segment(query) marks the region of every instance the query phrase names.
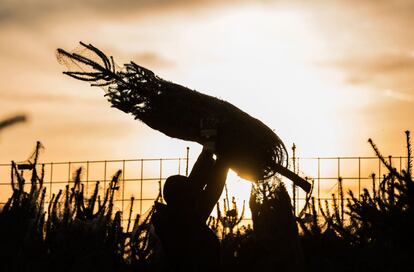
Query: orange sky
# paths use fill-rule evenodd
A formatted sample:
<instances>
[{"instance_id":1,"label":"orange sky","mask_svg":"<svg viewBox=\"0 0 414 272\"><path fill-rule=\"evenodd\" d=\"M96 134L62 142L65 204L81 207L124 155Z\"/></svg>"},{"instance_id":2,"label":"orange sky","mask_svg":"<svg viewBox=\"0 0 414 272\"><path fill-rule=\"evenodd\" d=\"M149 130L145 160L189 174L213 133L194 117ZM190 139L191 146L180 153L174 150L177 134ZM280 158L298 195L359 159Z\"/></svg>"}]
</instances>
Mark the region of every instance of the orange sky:
<instances>
[{"instance_id":1,"label":"orange sky","mask_svg":"<svg viewBox=\"0 0 414 272\"><path fill-rule=\"evenodd\" d=\"M15 113L27 113L30 122L0 132L0 162L25 159L33 149L36 140L41 140L46 148L42 158L47 161L57 161L184 156L186 146L190 146L192 158L200 151L200 146L169 138L149 128L122 112L112 108L103 96L103 91L62 75L64 68L56 62L55 48L76 49L80 40L93 44L114 57L118 64L131 60L153 70L163 78L227 100L263 121L279 135L288 147L296 142L299 156L321 156L374 155L366 140L371 136L385 154L404 155L404 130L413 130L414 73L414 4L408 1L198 1L196 5L189 1L132 1L117 1L77 0L68 2L51 0L3 0L0 6L0 73L0 117L6 117Z\"/></svg>"}]
</instances>

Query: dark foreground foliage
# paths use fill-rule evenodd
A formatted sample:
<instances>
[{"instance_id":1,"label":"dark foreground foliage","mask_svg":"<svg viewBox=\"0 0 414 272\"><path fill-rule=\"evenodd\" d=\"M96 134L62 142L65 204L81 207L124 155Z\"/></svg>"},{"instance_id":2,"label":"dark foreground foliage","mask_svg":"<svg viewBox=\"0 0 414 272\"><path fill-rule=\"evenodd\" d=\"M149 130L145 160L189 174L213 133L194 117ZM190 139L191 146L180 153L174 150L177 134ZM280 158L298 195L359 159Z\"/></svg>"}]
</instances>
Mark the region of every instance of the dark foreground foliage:
<instances>
[{"instance_id":1,"label":"dark foreground foliage","mask_svg":"<svg viewBox=\"0 0 414 272\"><path fill-rule=\"evenodd\" d=\"M372 174L373 184L370 192L365 188L360 196L355 196L352 190L348 192L349 197L347 201L346 210L337 203L335 195L333 195L333 209L326 202L324 206L320 203L316 204L313 198L311 204L311 221L306 223L303 219L298 221L304 233L301 237L302 247L305 253L305 262L308 269L314 271L411 271L414 266L412 255L414 251L414 184L412 176L412 155L410 133L406 130L407 152L407 167L399 172L391 163L391 158L387 161L370 138L369 142L377 155L389 172L383 176L379 186L376 183L376 177ZM340 203L343 203L343 194L340 190Z\"/></svg>"},{"instance_id":2,"label":"dark foreground foliage","mask_svg":"<svg viewBox=\"0 0 414 272\"><path fill-rule=\"evenodd\" d=\"M348 192L346 208L344 194L340 190L338 198L333 194L333 206L310 199L307 216L294 217L289 196L283 184L276 180L260 184L252 189L250 204L253 226L239 227L244 214L244 205L240 213L234 201L227 196L223 203L218 204L217 215L209 219L209 225L221 239L222 271L408 271L414 264L412 256L414 248L414 185L412 177L412 165L410 135L407 131L408 161L405 170L397 171L390 161L383 157L374 143L369 141L388 171L378 186L373 175L373 186L369 192L366 188L360 197ZM98 195L98 182L92 195L88 198L84 195L84 185L80 182L81 169L74 174L73 182L53 197L50 203L46 203L46 190L43 184L43 171L36 168L39 144L25 171L30 172L30 181L26 181L17 165L13 163L11 180L13 194L0 212L0 271L166 271L161 248L155 236L151 234L150 213L143 218L132 219L130 212L127 226L122 224L122 213L114 211L114 194L119 187L118 182L121 172L115 174L109 187L103 196ZM24 185L30 182L29 191L25 190ZM301 230L298 236L298 224Z\"/></svg>"},{"instance_id":3,"label":"dark foreground foliage","mask_svg":"<svg viewBox=\"0 0 414 272\"><path fill-rule=\"evenodd\" d=\"M30 192L25 192L24 187L26 181L14 161L12 165L12 180L13 194L9 199L0 212L0 261L1 271L132 271L136 269L143 271L149 270L151 266L151 257L154 252L151 246L147 226L149 217L140 220L139 216L131 223L131 215L126 230L122 226L122 217L121 212L114 212L114 194L118 187L118 181L122 171L117 171L103 197L98 194L99 182L96 183L95 189L90 198L84 197L84 185L80 182L81 168L76 171L71 186L67 185L65 189L52 196L50 203L46 205L45 201L46 189L43 185L44 168L38 176L36 165L40 144L38 143L34 157L25 168L31 172L30 185Z\"/></svg>"},{"instance_id":4,"label":"dark foreground foliage","mask_svg":"<svg viewBox=\"0 0 414 272\"><path fill-rule=\"evenodd\" d=\"M252 189L250 200L249 202L252 214L253 228L246 228L233 232L228 232L223 238L221 242L222 250L222 271L302 271L303 261L302 252L299 243L298 231L293 212L290 198L283 183L277 180L275 180L258 185Z\"/></svg>"}]
</instances>

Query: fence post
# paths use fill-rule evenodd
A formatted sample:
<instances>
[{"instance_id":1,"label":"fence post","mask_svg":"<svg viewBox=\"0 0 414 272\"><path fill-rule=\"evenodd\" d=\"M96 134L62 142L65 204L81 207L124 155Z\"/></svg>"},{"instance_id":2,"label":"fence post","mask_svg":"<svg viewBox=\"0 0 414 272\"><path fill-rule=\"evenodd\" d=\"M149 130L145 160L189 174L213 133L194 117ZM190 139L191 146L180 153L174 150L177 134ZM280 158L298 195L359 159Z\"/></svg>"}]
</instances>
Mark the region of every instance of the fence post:
<instances>
[{"instance_id":1,"label":"fence post","mask_svg":"<svg viewBox=\"0 0 414 272\"><path fill-rule=\"evenodd\" d=\"M87 161L86 166L86 195L88 196L89 180L89 161Z\"/></svg>"},{"instance_id":2,"label":"fence post","mask_svg":"<svg viewBox=\"0 0 414 272\"><path fill-rule=\"evenodd\" d=\"M296 187L294 183L292 185L293 203L293 211L295 217L296 215ZM296 146L293 142L292 151L293 155L292 158L293 168L293 172L296 173Z\"/></svg>"},{"instance_id":3,"label":"fence post","mask_svg":"<svg viewBox=\"0 0 414 272\"><path fill-rule=\"evenodd\" d=\"M143 167L144 167L143 159L141 159L141 165L140 182L140 214L142 214L142 210L143 188L143 177L144 171Z\"/></svg>"},{"instance_id":4,"label":"fence post","mask_svg":"<svg viewBox=\"0 0 414 272\"><path fill-rule=\"evenodd\" d=\"M318 213L316 214L319 214L320 206L319 208L319 203L321 203L320 200L320 157L318 157L317 160L317 168L318 166L317 170L318 188L318 193L317 191L318 197Z\"/></svg>"},{"instance_id":5,"label":"fence post","mask_svg":"<svg viewBox=\"0 0 414 272\"><path fill-rule=\"evenodd\" d=\"M70 184L70 180L71 168L71 162L68 162L68 186Z\"/></svg>"},{"instance_id":6,"label":"fence post","mask_svg":"<svg viewBox=\"0 0 414 272\"><path fill-rule=\"evenodd\" d=\"M361 194L361 157L358 157L358 200L360 200Z\"/></svg>"},{"instance_id":7,"label":"fence post","mask_svg":"<svg viewBox=\"0 0 414 272\"><path fill-rule=\"evenodd\" d=\"M382 183L381 182L381 175L382 177L381 170L381 161L382 160L378 159L378 184ZM379 189L379 186L378 187Z\"/></svg>"},{"instance_id":8,"label":"fence post","mask_svg":"<svg viewBox=\"0 0 414 272\"><path fill-rule=\"evenodd\" d=\"M122 169L122 218L124 218L124 206L125 196L124 198L125 190L125 160L123 160Z\"/></svg>"},{"instance_id":9,"label":"fence post","mask_svg":"<svg viewBox=\"0 0 414 272\"><path fill-rule=\"evenodd\" d=\"M341 222L343 222L344 216L344 202L343 204L344 199L343 194L342 181L342 177L339 177L338 180L338 193L340 202L339 206L340 204L341 214L341 219L340 217Z\"/></svg>"},{"instance_id":10,"label":"fence post","mask_svg":"<svg viewBox=\"0 0 414 272\"><path fill-rule=\"evenodd\" d=\"M338 187L338 191L337 196L339 201L340 199L340 195L339 197L340 191L340 190L342 187L342 179L340 173L340 157L338 157L337 160L337 171ZM339 181L340 179L340 183Z\"/></svg>"},{"instance_id":11,"label":"fence post","mask_svg":"<svg viewBox=\"0 0 414 272\"><path fill-rule=\"evenodd\" d=\"M106 184L107 180L106 176L107 168L107 162L105 159L104 164L104 193L106 193Z\"/></svg>"},{"instance_id":12,"label":"fence post","mask_svg":"<svg viewBox=\"0 0 414 272\"><path fill-rule=\"evenodd\" d=\"M186 148L186 173L185 173L187 177L188 175L189 161L189 149L191 148L187 147Z\"/></svg>"},{"instance_id":13,"label":"fence post","mask_svg":"<svg viewBox=\"0 0 414 272\"><path fill-rule=\"evenodd\" d=\"M395 187L394 177L392 177L391 182L391 190L390 201L392 205L394 205L395 193L394 195L395 191L394 189ZM392 167L392 157L390 154L389 159L389 163Z\"/></svg>"},{"instance_id":14,"label":"fence post","mask_svg":"<svg viewBox=\"0 0 414 272\"><path fill-rule=\"evenodd\" d=\"M50 165L50 186L49 191L50 189L49 196L49 202L50 202L52 194L52 190L53 178L53 162L51 162Z\"/></svg>"},{"instance_id":15,"label":"fence post","mask_svg":"<svg viewBox=\"0 0 414 272\"><path fill-rule=\"evenodd\" d=\"M161 158L160 160L159 177L159 190L160 200L159 200L162 204L163 202L162 186L162 182L163 176L162 178L163 165L163 161Z\"/></svg>"}]
</instances>

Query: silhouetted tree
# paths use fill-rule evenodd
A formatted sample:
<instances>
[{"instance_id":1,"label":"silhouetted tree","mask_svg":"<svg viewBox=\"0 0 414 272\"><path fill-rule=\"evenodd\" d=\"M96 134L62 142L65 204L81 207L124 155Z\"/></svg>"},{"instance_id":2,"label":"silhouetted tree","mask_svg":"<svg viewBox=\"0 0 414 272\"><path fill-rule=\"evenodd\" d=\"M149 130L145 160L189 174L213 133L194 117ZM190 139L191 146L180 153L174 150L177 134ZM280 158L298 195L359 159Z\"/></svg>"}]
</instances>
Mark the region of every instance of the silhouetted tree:
<instances>
[{"instance_id":1,"label":"silhouetted tree","mask_svg":"<svg viewBox=\"0 0 414 272\"><path fill-rule=\"evenodd\" d=\"M91 82L93 86L100 86L106 88L106 95L112 106L132 115L152 128L160 131L171 137L197 142L201 144L206 144L206 137L201 132L206 126L216 130L220 137L216 147L217 154L222 155L229 159L230 165L241 177L254 181L261 181L270 177L277 173L285 175L306 191L310 191L310 184L291 171L287 170L288 158L286 149L282 141L273 131L260 121L252 117L228 102L189 89L180 85L164 80L157 76L151 71L132 62L125 64L122 69L117 70L112 57L108 58L104 53L95 47L81 42L81 46L86 50L81 54L68 52L62 49L57 49L57 55L60 62L68 64L69 68L74 70L63 72L72 77L84 81Z\"/></svg>"},{"instance_id":2,"label":"silhouetted tree","mask_svg":"<svg viewBox=\"0 0 414 272\"><path fill-rule=\"evenodd\" d=\"M324 208L319 202L319 209L323 222L319 218L314 200L311 205L311 214L312 220L306 222L302 219L298 220L304 232L301 239L305 254L306 263L311 271L321 271L321 267L326 271L402 271L407 267L412 267L414 263L410 253L414 251L414 235L412 231L414 227L414 184L412 176L412 156L410 132L406 130L407 154L407 163L405 169L398 171L392 164L392 159L385 158L371 139L369 141L377 156L388 171L383 177L378 187L376 184L376 176L372 173L372 190L365 188L360 196L356 197L352 191L347 192L349 196L347 208L343 214L343 207L337 204L335 195L332 196L332 208L327 201ZM340 195L344 194L340 191Z\"/></svg>"}]
</instances>

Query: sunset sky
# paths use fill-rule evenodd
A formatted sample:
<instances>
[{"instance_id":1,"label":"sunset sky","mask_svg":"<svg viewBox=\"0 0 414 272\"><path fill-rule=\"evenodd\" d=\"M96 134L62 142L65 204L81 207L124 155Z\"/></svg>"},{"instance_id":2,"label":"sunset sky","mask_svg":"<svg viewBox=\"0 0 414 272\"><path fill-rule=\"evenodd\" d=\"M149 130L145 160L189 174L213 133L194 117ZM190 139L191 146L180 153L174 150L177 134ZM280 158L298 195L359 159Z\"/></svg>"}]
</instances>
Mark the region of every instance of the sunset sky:
<instances>
[{"instance_id":1,"label":"sunset sky","mask_svg":"<svg viewBox=\"0 0 414 272\"><path fill-rule=\"evenodd\" d=\"M159 270L206 271L301 271L305 266L307 271L400 270L413 265L413 231L414 130L414 0L0 0L0 235L0 272L10 269L21 270L105 271ZM131 110L152 126L183 138L195 138L200 127L199 141L218 139L217 152L191 171L203 147L200 143L171 138L111 105L105 96L108 90L68 76L64 71L87 72L92 77L112 79L109 91L122 98L113 103L126 111ZM96 55L86 50L80 43L92 45L113 58L117 73L94 73L67 56L78 53L102 64ZM131 61L154 72L158 77L208 95L216 104L201 96L161 83L141 70L134 74L124 66ZM3 121L16 116L26 120L6 128ZM412 156L407 158L407 135L412 135ZM39 161L33 162L37 141L42 143ZM288 153L288 159L279 139L256 119L267 125L283 141ZM224 100L257 119L248 118L227 104ZM131 97L142 102L135 107L125 101ZM377 154L367 139L372 139L383 156ZM185 112L185 118L173 120L178 110ZM178 174L189 177L170 178Z\"/></svg>"},{"instance_id":2,"label":"sunset sky","mask_svg":"<svg viewBox=\"0 0 414 272\"><path fill-rule=\"evenodd\" d=\"M6 163L13 159L24 160L33 149L37 139L47 148L41 158L46 161L117 159L185 156L185 146L190 146L192 158L201 150L199 145L169 138L118 110L112 108L103 96L103 90L64 76L61 72L66 68L56 61L55 50L60 47L70 51L79 48L79 41L91 43L114 57L119 65L131 60L152 70L163 78L226 100L261 120L274 130L289 147L295 142L299 156L355 156L374 155L366 140L371 136L385 154L404 155L404 130L413 130L414 98L414 2L410 1L206 1L142 1L76 0L71 1L41 0L2 0L0 4L0 117L5 118L14 114L23 113L29 115L28 123L2 131L0 137L0 162Z\"/></svg>"}]
</instances>

